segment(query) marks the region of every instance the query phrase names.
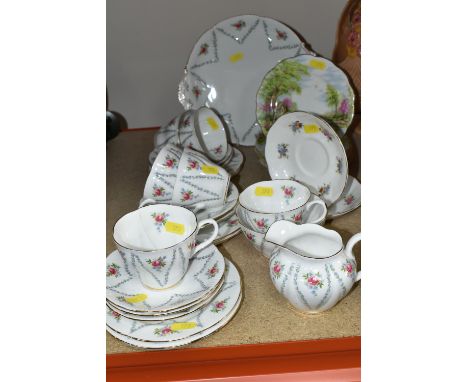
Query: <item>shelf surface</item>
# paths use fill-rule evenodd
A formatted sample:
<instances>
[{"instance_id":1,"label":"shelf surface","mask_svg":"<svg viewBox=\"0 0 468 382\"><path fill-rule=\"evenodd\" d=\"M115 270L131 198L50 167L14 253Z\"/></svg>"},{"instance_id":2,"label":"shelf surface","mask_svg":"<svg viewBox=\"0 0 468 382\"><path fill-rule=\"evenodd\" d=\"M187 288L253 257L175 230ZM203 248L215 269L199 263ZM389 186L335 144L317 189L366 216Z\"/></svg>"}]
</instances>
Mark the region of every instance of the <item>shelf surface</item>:
<instances>
[{"instance_id":1,"label":"shelf surface","mask_svg":"<svg viewBox=\"0 0 468 382\"><path fill-rule=\"evenodd\" d=\"M232 321L222 329L210 336L184 347L193 348L306 340L360 336L360 315L361 303L359 282L346 297L331 310L311 317L301 316L290 309L287 302L275 289L270 279L268 271L268 260L253 248L241 233L218 246L223 255L237 265L243 281L244 298L240 309ZM123 132L107 144L107 217L106 236L107 254L111 253L115 248L112 238L112 227L119 217L137 208L148 174L148 156L153 147L154 130ZM270 179L267 169L260 164L253 148L240 147L246 159L241 173L232 179L241 191L251 184L261 180ZM345 243L354 234L360 231L360 207L349 214L326 223L324 227L333 229L341 234ZM126 353L146 350L133 347L118 340L107 333L107 354ZM359 242L353 249L360 269L360 255L361 247Z\"/></svg>"}]
</instances>

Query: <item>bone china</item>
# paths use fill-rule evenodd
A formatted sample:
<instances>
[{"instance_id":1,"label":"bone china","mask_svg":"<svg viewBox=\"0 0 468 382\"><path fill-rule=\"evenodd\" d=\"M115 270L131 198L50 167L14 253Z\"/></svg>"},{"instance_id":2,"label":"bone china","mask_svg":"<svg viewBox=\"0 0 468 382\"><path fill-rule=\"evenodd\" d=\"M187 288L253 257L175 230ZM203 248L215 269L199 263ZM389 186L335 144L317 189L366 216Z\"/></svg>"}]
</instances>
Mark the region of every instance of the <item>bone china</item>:
<instances>
[{"instance_id":1,"label":"bone china","mask_svg":"<svg viewBox=\"0 0 468 382\"><path fill-rule=\"evenodd\" d=\"M245 224L246 227L261 233L265 233L274 222L280 220L288 220L297 223L301 223L306 214L313 208L321 208L322 212L313 223L319 222L325 218L327 211L325 203L319 198L314 196L307 187L295 181L289 180L273 180L255 183L247 188L240 194L239 199L240 209L238 210L239 216Z\"/></svg>"},{"instance_id":2,"label":"bone china","mask_svg":"<svg viewBox=\"0 0 468 382\"><path fill-rule=\"evenodd\" d=\"M195 127L194 125L195 132L202 147L206 155L211 159L217 162L222 161L226 156L228 152L228 144L223 122L214 111L206 107L201 107L195 112L194 121Z\"/></svg>"},{"instance_id":3,"label":"bone china","mask_svg":"<svg viewBox=\"0 0 468 382\"><path fill-rule=\"evenodd\" d=\"M361 279L361 272L356 272L356 261L352 251L355 244L361 240L361 233L356 234L350 238L345 249L340 235L336 232L314 224L297 225L290 222L281 221L273 224L266 234L266 241L275 245L269 264L271 279L275 287L295 308L304 313L318 313L330 309L349 293L355 282Z\"/></svg>"},{"instance_id":4,"label":"bone china","mask_svg":"<svg viewBox=\"0 0 468 382\"><path fill-rule=\"evenodd\" d=\"M218 225L214 219L203 220L198 223L195 215L185 208L166 204L156 204L140 208L121 217L114 226L113 238L121 255L127 259L127 264L131 264L145 286L155 289L165 289L173 286L181 280L187 271L190 259L198 252L209 245L218 235ZM208 239L197 245L196 240L198 232L201 228L209 224L213 225L214 231Z\"/></svg>"}]
</instances>

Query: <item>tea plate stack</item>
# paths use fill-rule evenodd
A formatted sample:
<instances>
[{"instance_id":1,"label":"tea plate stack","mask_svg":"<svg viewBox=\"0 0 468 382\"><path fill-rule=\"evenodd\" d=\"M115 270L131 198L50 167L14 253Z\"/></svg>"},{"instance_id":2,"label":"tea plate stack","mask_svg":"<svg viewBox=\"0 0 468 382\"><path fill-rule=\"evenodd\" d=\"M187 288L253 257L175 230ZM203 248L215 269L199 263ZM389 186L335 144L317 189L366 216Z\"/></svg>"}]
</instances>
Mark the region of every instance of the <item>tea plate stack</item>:
<instances>
[{"instance_id":1,"label":"tea plate stack","mask_svg":"<svg viewBox=\"0 0 468 382\"><path fill-rule=\"evenodd\" d=\"M107 293L106 295L107 311L106 321L108 333L131 345L144 348L159 349L171 348L184 345L207 336L225 325L233 318L239 307L242 298L240 275L234 264L224 258L213 244L198 253L191 261L188 271L180 282L172 288L161 290L155 290L144 286L132 271L131 264L116 250L107 257L106 282Z\"/></svg>"}]
</instances>

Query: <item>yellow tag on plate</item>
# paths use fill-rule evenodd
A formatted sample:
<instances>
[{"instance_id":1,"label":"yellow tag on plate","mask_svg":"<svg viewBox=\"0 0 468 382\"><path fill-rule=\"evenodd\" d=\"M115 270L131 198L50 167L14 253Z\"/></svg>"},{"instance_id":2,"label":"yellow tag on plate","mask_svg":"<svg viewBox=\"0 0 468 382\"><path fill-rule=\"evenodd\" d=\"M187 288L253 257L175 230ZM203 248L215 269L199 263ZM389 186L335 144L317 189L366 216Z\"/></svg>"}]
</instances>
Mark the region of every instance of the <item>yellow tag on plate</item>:
<instances>
[{"instance_id":1,"label":"yellow tag on plate","mask_svg":"<svg viewBox=\"0 0 468 382\"><path fill-rule=\"evenodd\" d=\"M326 66L325 62L319 60L313 59L309 61L309 65L313 68L319 70L323 70L327 67Z\"/></svg>"},{"instance_id":2,"label":"yellow tag on plate","mask_svg":"<svg viewBox=\"0 0 468 382\"><path fill-rule=\"evenodd\" d=\"M310 124L312 125L304 125L304 132L308 134L318 133L320 131L320 127L314 124Z\"/></svg>"},{"instance_id":3,"label":"yellow tag on plate","mask_svg":"<svg viewBox=\"0 0 468 382\"><path fill-rule=\"evenodd\" d=\"M164 225L166 231L172 233L183 235L185 231L185 226L182 224L169 221L167 221Z\"/></svg>"},{"instance_id":4,"label":"yellow tag on plate","mask_svg":"<svg viewBox=\"0 0 468 382\"><path fill-rule=\"evenodd\" d=\"M136 303L141 302L147 299L147 295L145 294L139 294L132 296L123 298L129 303Z\"/></svg>"},{"instance_id":5,"label":"yellow tag on plate","mask_svg":"<svg viewBox=\"0 0 468 382\"><path fill-rule=\"evenodd\" d=\"M234 63L243 59L244 57L244 56L243 52L239 52L232 54L229 58L229 60L233 63Z\"/></svg>"},{"instance_id":6,"label":"yellow tag on plate","mask_svg":"<svg viewBox=\"0 0 468 382\"><path fill-rule=\"evenodd\" d=\"M197 324L196 322L179 322L177 323L173 323L170 328L174 331L185 330L194 328L198 325Z\"/></svg>"},{"instance_id":7,"label":"yellow tag on plate","mask_svg":"<svg viewBox=\"0 0 468 382\"><path fill-rule=\"evenodd\" d=\"M219 171L218 167L214 166L202 165L202 167L201 168L203 173L207 174L211 174L215 175L219 173Z\"/></svg>"},{"instance_id":8,"label":"yellow tag on plate","mask_svg":"<svg viewBox=\"0 0 468 382\"><path fill-rule=\"evenodd\" d=\"M219 128L218 124L217 123L214 118L210 117L208 117L207 120L208 125L214 130L218 130Z\"/></svg>"},{"instance_id":9,"label":"yellow tag on plate","mask_svg":"<svg viewBox=\"0 0 468 382\"><path fill-rule=\"evenodd\" d=\"M266 196L270 197L273 195L273 191L274 191L272 187L256 187L255 190L255 195L258 196Z\"/></svg>"}]
</instances>

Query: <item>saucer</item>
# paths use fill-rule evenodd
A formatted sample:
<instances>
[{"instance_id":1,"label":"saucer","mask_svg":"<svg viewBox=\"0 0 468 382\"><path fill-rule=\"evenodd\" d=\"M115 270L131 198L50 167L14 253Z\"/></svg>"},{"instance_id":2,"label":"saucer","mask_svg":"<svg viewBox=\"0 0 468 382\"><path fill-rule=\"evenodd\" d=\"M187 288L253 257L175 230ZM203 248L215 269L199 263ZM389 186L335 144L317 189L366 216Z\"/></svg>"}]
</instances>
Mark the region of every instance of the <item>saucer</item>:
<instances>
[{"instance_id":1,"label":"saucer","mask_svg":"<svg viewBox=\"0 0 468 382\"><path fill-rule=\"evenodd\" d=\"M236 235L240 232L240 227L239 222L234 210L221 220L217 221L219 229L217 238L213 242L214 245L217 245L231 238ZM209 226L200 230L197 236L197 241L199 240L202 242L207 239L208 239L211 234L212 230Z\"/></svg>"},{"instance_id":2,"label":"saucer","mask_svg":"<svg viewBox=\"0 0 468 382\"><path fill-rule=\"evenodd\" d=\"M321 197L328 207L340 198L346 184L348 173L348 164L345 150L340 139L333 129L323 120L309 113L301 112L294 112L282 116L275 122L268 133L265 152L269 173L272 179L292 179L304 183L310 187L313 193Z\"/></svg>"},{"instance_id":3,"label":"saucer","mask_svg":"<svg viewBox=\"0 0 468 382\"><path fill-rule=\"evenodd\" d=\"M358 180L351 176L348 176L348 180L346 184L345 188L341 196L328 210L327 218L332 218L336 217L341 216L354 210L358 208L361 204L361 185Z\"/></svg>"},{"instance_id":4,"label":"saucer","mask_svg":"<svg viewBox=\"0 0 468 382\"><path fill-rule=\"evenodd\" d=\"M222 164L222 165L231 176L232 177L238 174L240 171L244 162L244 157L241 151L235 147L233 147L233 155L231 159L226 163Z\"/></svg>"},{"instance_id":5,"label":"saucer","mask_svg":"<svg viewBox=\"0 0 468 382\"><path fill-rule=\"evenodd\" d=\"M205 219L212 218L218 220L224 217L231 211L235 208L239 197L239 192L235 184L231 182L228 189L228 193L226 199L226 203L222 206L219 207L206 209L196 213L197 219L200 221Z\"/></svg>"},{"instance_id":6,"label":"saucer","mask_svg":"<svg viewBox=\"0 0 468 382\"><path fill-rule=\"evenodd\" d=\"M225 262L223 256L213 244L198 253L190 262L187 272L181 281L174 287L162 290L154 290L144 287L136 274L130 271L128 262L116 250L107 257L106 290L106 298L115 305L122 309L136 313L143 312L159 312L172 310L189 304L202 298L215 288L224 273ZM108 271L112 268L113 272Z\"/></svg>"},{"instance_id":7,"label":"saucer","mask_svg":"<svg viewBox=\"0 0 468 382\"><path fill-rule=\"evenodd\" d=\"M171 349L186 345L201 339L217 332L229 323L233 319L240 307L243 295L241 294L236 304L227 317L211 327L196 334L181 340L161 342L149 342L136 340L116 332L106 325L106 330L114 337L134 347L149 349Z\"/></svg>"},{"instance_id":8,"label":"saucer","mask_svg":"<svg viewBox=\"0 0 468 382\"><path fill-rule=\"evenodd\" d=\"M160 342L168 342L180 340L197 334L212 327L230 315L232 311L236 306L241 294L241 281L239 273L236 267L228 261L226 261L226 267L225 282L219 293L214 296L210 302L198 310L180 317L155 323L137 321L125 317L107 307L106 323L113 331L125 336L141 341Z\"/></svg>"}]
</instances>

